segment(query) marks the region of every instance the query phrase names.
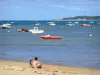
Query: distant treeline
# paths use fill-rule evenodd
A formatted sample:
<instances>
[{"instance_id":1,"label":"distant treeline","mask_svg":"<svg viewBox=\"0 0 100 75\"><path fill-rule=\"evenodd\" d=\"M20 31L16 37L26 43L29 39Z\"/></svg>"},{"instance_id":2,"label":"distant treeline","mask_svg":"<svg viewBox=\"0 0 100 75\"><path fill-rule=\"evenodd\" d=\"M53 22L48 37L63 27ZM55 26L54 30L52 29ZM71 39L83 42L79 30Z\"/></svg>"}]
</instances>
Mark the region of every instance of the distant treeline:
<instances>
[{"instance_id":1,"label":"distant treeline","mask_svg":"<svg viewBox=\"0 0 100 75\"><path fill-rule=\"evenodd\" d=\"M61 18L56 18L52 20L100 20L100 16L76 16L74 17Z\"/></svg>"}]
</instances>

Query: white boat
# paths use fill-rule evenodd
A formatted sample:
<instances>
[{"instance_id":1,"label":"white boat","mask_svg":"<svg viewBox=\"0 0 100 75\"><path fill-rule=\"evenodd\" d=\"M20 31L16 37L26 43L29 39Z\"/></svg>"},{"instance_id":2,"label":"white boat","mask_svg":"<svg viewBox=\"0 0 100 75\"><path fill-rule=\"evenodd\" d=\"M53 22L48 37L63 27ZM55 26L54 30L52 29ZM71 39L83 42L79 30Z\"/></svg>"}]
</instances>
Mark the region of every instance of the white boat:
<instances>
[{"instance_id":1,"label":"white boat","mask_svg":"<svg viewBox=\"0 0 100 75\"><path fill-rule=\"evenodd\" d=\"M40 23L36 23L35 25L40 25Z\"/></svg>"},{"instance_id":2,"label":"white boat","mask_svg":"<svg viewBox=\"0 0 100 75\"><path fill-rule=\"evenodd\" d=\"M28 31L34 34L37 33L44 33L44 31L43 30L39 30L38 27L34 27L34 29L31 29Z\"/></svg>"},{"instance_id":3,"label":"white boat","mask_svg":"<svg viewBox=\"0 0 100 75\"><path fill-rule=\"evenodd\" d=\"M12 29L11 24L2 24L4 25L0 25L1 28L6 29L11 29L11 27Z\"/></svg>"},{"instance_id":4,"label":"white boat","mask_svg":"<svg viewBox=\"0 0 100 75\"><path fill-rule=\"evenodd\" d=\"M56 24L53 22L48 22L49 25L55 26Z\"/></svg>"},{"instance_id":5,"label":"white boat","mask_svg":"<svg viewBox=\"0 0 100 75\"><path fill-rule=\"evenodd\" d=\"M69 24L65 24L69 26L74 26L76 24L71 23L73 24L70 23Z\"/></svg>"},{"instance_id":6,"label":"white boat","mask_svg":"<svg viewBox=\"0 0 100 75\"><path fill-rule=\"evenodd\" d=\"M94 23L92 20L90 23Z\"/></svg>"},{"instance_id":7,"label":"white boat","mask_svg":"<svg viewBox=\"0 0 100 75\"><path fill-rule=\"evenodd\" d=\"M15 22L10 22L13 23Z\"/></svg>"},{"instance_id":8,"label":"white boat","mask_svg":"<svg viewBox=\"0 0 100 75\"><path fill-rule=\"evenodd\" d=\"M79 22L74 22L75 24L79 24Z\"/></svg>"}]
</instances>

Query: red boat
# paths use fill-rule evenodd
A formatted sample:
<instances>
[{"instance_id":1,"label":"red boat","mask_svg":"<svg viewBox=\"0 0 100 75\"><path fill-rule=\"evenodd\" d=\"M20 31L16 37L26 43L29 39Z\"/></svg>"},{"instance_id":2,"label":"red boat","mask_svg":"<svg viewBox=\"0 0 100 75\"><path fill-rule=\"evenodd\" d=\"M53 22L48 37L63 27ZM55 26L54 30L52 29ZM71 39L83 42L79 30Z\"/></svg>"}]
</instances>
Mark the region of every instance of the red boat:
<instances>
[{"instance_id":1,"label":"red boat","mask_svg":"<svg viewBox=\"0 0 100 75\"><path fill-rule=\"evenodd\" d=\"M43 36L40 36L41 39L48 40L60 40L62 38L59 36L54 36L47 35Z\"/></svg>"},{"instance_id":2,"label":"red boat","mask_svg":"<svg viewBox=\"0 0 100 75\"><path fill-rule=\"evenodd\" d=\"M18 29L19 32L29 32L28 29L20 28L22 29Z\"/></svg>"},{"instance_id":3,"label":"red boat","mask_svg":"<svg viewBox=\"0 0 100 75\"><path fill-rule=\"evenodd\" d=\"M90 26L90 24L81 24L81 26Z\"/></svg>"}]
</instances>

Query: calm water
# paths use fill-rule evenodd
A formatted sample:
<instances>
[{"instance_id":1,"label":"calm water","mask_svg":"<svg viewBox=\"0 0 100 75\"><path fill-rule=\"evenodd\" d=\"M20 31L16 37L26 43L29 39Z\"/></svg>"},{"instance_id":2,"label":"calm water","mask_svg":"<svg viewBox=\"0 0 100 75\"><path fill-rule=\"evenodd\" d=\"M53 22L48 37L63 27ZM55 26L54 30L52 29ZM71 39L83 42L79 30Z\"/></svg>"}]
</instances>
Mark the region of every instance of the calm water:
<instances>
[{"instance_id":1,"label":"calm water","mask_svg":"<svg viewBox=\"0 0 100 75\"><path fill-rule=\"evenodd\" d=\"M44 63L53 64L63 65L72 66L82 67L93 68L99 68L100 70L100 29L100 21L63 21L55 21L55 26L48 25L48 23L46 23L50 21L0 21L1 24L7 23L11 23L12 25L12 29L0 29L0 59L13 60L20 61L24 61L28 62L30 58L35 57L35 56L39 57L40 61ZM36 34L32 34L28 32L26 33L18 32L17 29L20 28L25 28L30 29L34 27L39 27L39 29L43 29L45 32L41 34ZM40 39L40 36L42 35L57 35L62 36L62 39L60 40L44 40ZM85 27L79 25L81 24L85 24L83 23L91 24L91 26L89 27ZM39 23L41 24L37 26L34 24ZM15 23L12 23L13 22ZM8 32L9 31L11 32ZM93 36L90 36L91 35Z\"/></svg>"}]
</instances>

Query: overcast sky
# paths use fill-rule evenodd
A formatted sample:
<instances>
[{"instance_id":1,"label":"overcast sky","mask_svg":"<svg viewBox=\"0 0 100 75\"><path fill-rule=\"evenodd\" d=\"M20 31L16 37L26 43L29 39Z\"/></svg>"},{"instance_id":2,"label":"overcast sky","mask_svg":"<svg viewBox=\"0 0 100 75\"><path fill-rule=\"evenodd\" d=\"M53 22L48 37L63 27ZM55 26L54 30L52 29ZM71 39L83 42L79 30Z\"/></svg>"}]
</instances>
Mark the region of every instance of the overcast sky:
<instances>
[{"instance_id":1,"label":"overcast sky","mask_svg":"<svg viewBox=\"0 0 100 75\"><path fill-rule=\"evenodd\" d=\"M51 20L53 18L61 18L65 17L80 16L86 15L87 16L96 16L96 15L100 16L100 0L0 0L0 20Z\"/></svg>"}]
</instances>

